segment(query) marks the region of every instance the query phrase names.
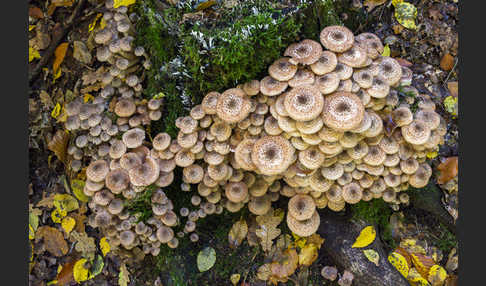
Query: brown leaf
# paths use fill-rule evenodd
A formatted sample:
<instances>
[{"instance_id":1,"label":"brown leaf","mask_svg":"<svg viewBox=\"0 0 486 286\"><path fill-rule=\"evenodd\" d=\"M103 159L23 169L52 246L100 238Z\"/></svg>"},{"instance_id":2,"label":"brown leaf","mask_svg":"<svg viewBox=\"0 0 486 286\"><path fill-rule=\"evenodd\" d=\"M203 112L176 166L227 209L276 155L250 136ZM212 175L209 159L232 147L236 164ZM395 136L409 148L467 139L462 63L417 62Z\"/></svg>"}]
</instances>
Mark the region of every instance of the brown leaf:
<instances>
[{"instance_id":1,"label":"brown leaf","mask_svg":"<svg viewBox=\"0 0 486 286\"><path fill-rule=\"evenodd\" d=\"M66 42L62 43L56 48L56 49L54 53L55 59L54 58L53 69L53 73L56 74L59 68L65 57L68 47L69 44Z\"/></svg>"},{"instance_id":2,"label":"brown leaf","mask_svg":"<svg viewBox=\"0 0 486 286\"><path fill-rule=\"evenodd\" d=\"M299 259L298 255L295 248L285 250L284 254L284 258L279 261L275 261L270 264L270 270L272 274L270 281L272 277L276 278L275 280L282 282L286 282L287 279L286 278L293 274L297 268ZM285 280L285 281L279 280L281 279Z\"/></svg>"},{"instance_id":3,"label":"brown leaf","mask_svg":"<svg viewBox=\"0 0 486 286\"><path fill-rule=\"evenodd\" d=\"M45 197L39 201L36 205L36 207L42 207L53 208L53 205L55 193L51 193L48 197ZM43 194L45 194L44 192Z\"/></svg>"},{"instance_id":4,"label":"brown leaf","mask_svg":"<svg viewBox=\"0 0 486 286\"><path fill-rule=\"evenodd\" d=\"M58 274L56 280L57 280L57 284L58 286L69 285L74 282L73 269L73 267L75 263L74 259L73 261L68 262L62 266L62 270Z\"/></svg>"},{"instance_id":5,"label":"brown leaf","mask_svg":"<svg viewBox=\"0 0 486 286\"><path fill-rule=\"evenodd\" d=\"M367 11L369 12L375 8L375 7L383 4L388 0L365 0L364 4L362 5L367 6Z\"/></svg>"},{"instance_id":6,"label":"brown leaf","mask_svg":"<svg viewBox=\"0 0 486 286\"><path fill-rule=\"evenodd\" d=\"M62 233L57 229L53 227L47 226L42 226L37 229L35 236L36 242L37 242L43 239L46 250L50 252L53 256L59 257L65 255L69 251L68 245L64 238Z\"/></svg>"},{"instance_id":7,"label":"brown leaf","mask_svg":"<svg viewBox=\"0 0 486 286\"><path fill-rule=\"evenodd\" d=\"M453 68L454 64L454 57L448 53L446 53L442 58L440 62L440 67L445 71L449 71Z\"/></svg>"},{"instance_id":8,"label":"brown leaf","mask_svg":"<svg viewBox=\"0 0 486 286\"><path fill-rule=\"evenodd\" d=\"M70 216L74 218L76 222L74 230L79 233L85 233L85 226L84 221L86 220L86 216L82 214L77 212L78 213L71 213ZM78 210L79 211L81 208Z\"/></svg>"},{"instance_id":9,"label":"brown leaf","mask_svg":"<svg viewBox=\"0 0 486 286\"><path fill-rule=\"evenodd\" d=\"M397 24L392 27L395 34L399 34L403 31L404 27L402 25L398 24Z\"/></svg>"},{"instance_id":10,"label":"brown leaf","mask_svg":"<svg viewBox=\"0 0 486 286\"><path fill-rule=\"evenodd\" d=\"M230 248L237 248L242 242L245 238L248 232L248 226L245 220L241 219L234 224L233 225L228 234L228 237Z\"/></svg>"},{"instance_id":11,"label":"brown leaf","mask_svg":"<svg viewBox=\"0 0 486 286\"><path fill-rule=\"evenodd\" d=\"M39 94L41 101L45 107L50 108L54 107L52 100L49 95L45 90L42 90Z\"/></svg>"},{"instance_id":12,"label":"brown leaf","mask_svg":"<svg viewBox=\"0 0 486 286\"><path fill-rule=\"evenodd\" d=\"M458 82L456 81L452 82L449 82L447 83L448 89L450 93L452 96L457 97L458 95Z\"/></svg>"},{"instance_id":13,"label":"brown leaf","mask_svg":"<svg viewBox=\"0 0 486 286\"><path fill-rule=\"evenodd\" d=\"M61 162L65 163L66 157L67 147L69 139L69 137L68 133L63 130L58 130L55 134L52 139L48 144L48 149L55 153L55 154Z\"/></svg>"},{"instance_id":14,"label":"brown leaf","mask_svg":"<svg viewBox=\"0 0 486 286\"><path fill-rule=\"evenodd\" d=\"M34 6L30 7L29 8L29 17L31 17L37 19L43 19L44 17L42 10L38 7Z\"/></svg>"},{"instance_id":15,"label":"brown leaf","mask_svg":"<svg viewBox=\"0 0 486 286\"><path fill-rule=\"evenodd\" d=\"M406 67L410 67L414 64L405 59L401 58L393 58L402 66Z\"/></svg>"},{"instance_id":16,"label":"brown leaf","mask_svg":"<svg viewBox=\"0 0 486 286\"><path fill-rule=\"evenodd\" d=\"M449 274L445 281L445 285L443 286L457 286L458 284L458 276L453 274Z\"/></svg>"},{"instance_id":17,"label":"brown leaf","mask_svg":"<svg viewBox=\"0 0 486 286\"><path fill-rule=\"evenodd\" d=\"M74 0L52 0L52 2L51 3L57 7L69 7L73 5Z\"/></svg>"},{"instance_id":18,"label":"brown leaf","mask_svg":"<svg viewBox=\"0 0 486 286\"><path fill-rule=\"evenodd\" d=\"M436 264L435 263L432 258L429 257L421 254L411 254L411 259L414 266L415 267L422 277L428 277L429 271L432 266Z\"/></svg>"},{"instance_id":19,"label":"brown leaf","mask_svg":"<svg viewBox=\"0 0 486 286\"><path fill-rule=\"evenodd\" d=\"M458 158L459 157L455 156L453 157L449 157L445 159L442 163L438 165L437 170L439 170L440 174L438 178L437 177L437 182L440 184L446 183L448 181L454 178L458 173Z\"/></svg>"}]
</instances>

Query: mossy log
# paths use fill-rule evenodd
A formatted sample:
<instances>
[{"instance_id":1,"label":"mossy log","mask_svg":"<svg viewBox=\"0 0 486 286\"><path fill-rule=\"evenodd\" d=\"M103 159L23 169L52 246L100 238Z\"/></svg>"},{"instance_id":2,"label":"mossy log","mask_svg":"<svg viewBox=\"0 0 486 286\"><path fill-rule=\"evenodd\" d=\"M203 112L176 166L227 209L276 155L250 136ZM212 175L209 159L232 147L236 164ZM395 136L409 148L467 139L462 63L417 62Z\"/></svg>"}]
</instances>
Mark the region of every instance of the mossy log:
<instances>
[{"instance_id":1,"label":"mossy log","mask_svg":"<svg viewBox=\"0 0 486 286\"><path fill-rule=\"evenodd\" d=\"M325 239L321 249L321 255L327 255L336 265L341 270L346 269L352 272L354 275L353 285L361 286L391 286L401 286L410 285L406 279L387 261L388 256L383 247L378 234L373 243L368 246L364 249L373 249L379 253L379 266L368 260L363 253L363 248L352 248L351 246L359 235L360 231L369 224L363 220L353 221L328 211L320 211L321 221L320 226L317 233Z\"/></svg>"}]
</instances>

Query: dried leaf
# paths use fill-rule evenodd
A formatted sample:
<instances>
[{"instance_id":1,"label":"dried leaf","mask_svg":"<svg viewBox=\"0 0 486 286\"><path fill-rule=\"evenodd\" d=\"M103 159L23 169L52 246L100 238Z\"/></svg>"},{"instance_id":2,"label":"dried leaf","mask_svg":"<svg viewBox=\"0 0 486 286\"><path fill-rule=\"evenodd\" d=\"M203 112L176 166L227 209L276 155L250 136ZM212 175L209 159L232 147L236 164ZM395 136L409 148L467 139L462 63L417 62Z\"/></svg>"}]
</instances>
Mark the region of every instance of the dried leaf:
<instances>
[{"instance_id":1,"label":"dried leaf","mask_svg":"<svg viewBox=\"0 0 486 286\"><path fill-rule=\"evenodd\" d=\"M233 224L233 225L228 234L228 236L229 244L230 248L237 248L242 242L245 238L248 232L248 227L246 221L242 219Z\"/></svg>"},{"instance_id":2,"label":"dried leaf","mask_svg":"<svg viewBox=\"0 0 486 286\"><path fill-rule=\"evenodd\" d=\"M65 57L68 47L69 44L66 42L62 43L55 49L54 55L53 70L53 74L55 74L58 72L59 68Z\"/></svg>"},{"instance_id":3,"label":"dried leaf","mask_svg":"<svg viewBox=\"0 0 486 286\"><path fill-rule=\"evenodd\" d=\"M452 96L457 98L458 94L458 82L456 81L452 81L454 82L448 82L447 85L449 91Z\"/></svg>"},{"instance_id":4,"label":"dried leaf","mask_svg":"<svg viewBox=\"0 0 486 286\"><path fill-rule=\"evenodd\" d=\"M271 272L270 265L271 264L267 263L265 264L264 264L258 268L257 275L258 279L265 281L267 281L271 275Z\"/></svg>"},{"instance_id":5,"label":"dried leaf","mask_svg":"<svg viewBox=\"0 0 486 286\"><path fill-rule=\"evenodd\" d=\"M135 4L136 0L114 0L113 8L117 8L121 6L127 6L127 7L133 4Z\"/></svg>"},{"instance_id":6,"label":"dried leaf","mask_svg":"<svg viewBox=\"0 0 486 286\"><path fill-rule=\"evenodd\" d=\"M203 272L208 270L213 267L216 261L216 254L215 250L211 247L206 247L198 253L197 260L197 266L200 272Z\"/></svg>"},{"instance_id":7,"label":"dried leaf","mask_svg":"<svg viewBox=\"0 0 486 286\"><path fill-rule=\"evenodd\" d=\"M273 240L281 234L281 230L277 228L283 218L281 218L280 213L275 211L270 210L264 215L257 216L256 219L258 226L255 231L256 236L260 237L260 243L264 251L268 251L272 248Z\"/></svg>"},{"instance_id":8,"label":"dried leaf","mask_svg":"<svg viewBox=\"0 0 486 286\"><path fill-rule=\"evenodd\" d=\"M276 248L281 250L285 249L291 245L292 241L292 237L288 234L284 234L279 236L275 244L275 246Z\"/></svg>"},{"instance_id":9,"label":"dried leaf","mask_svg":"<svg viewBox=\"0 0 486 286\"><path fill-rule=\"evenodd\" d=\"M74 282L74 276L73 274L75 262L74 261L70 261L63 265L61 270L57 275L56 279L57 281L57 285L68 285Z\"/></svg>"},{"instance_id":10,"label":"dried leaf","mask_svg":"<svg viewBox=\"0 0 486 286\"><path fill-rule=\"evenodd\" d=\"M413 64L407 60L402 58L394 58L401 66L406 67L411 67Z\"/></svg>"},{"instance_id":11,"label":"dried leaf","mask_svg":"<svg viewBox=\"0 0 486 286\"><path fill-rule=\"evenodd\" d=\"M241 275L239 274L233 274L230 276L230 280L233 285L236 286L240 279Z\"/></svg>"},{"instance_id":12,"label":"dried leaf","mask_svg":"<svg viewBox=\"0 0 486 286\"><path fill-rule=\"evenodd\" d=\"M375 250L371 249L365 249L367 250L363 250L363 252L367 259L372 262L377 266L379 266L379 259L380 259L379 255Z\"/></svg>"},{"instance_id":13,"label":"dried leaf","mask_svg":"<svg viewBox=\"0 0 486 286\"><path fill-rule=\"evenodd\" d=\"M104 238L101 238L99 245L102 252L103 256L107 256L106 255L111 249L110 245L106 237L102 237Z\"/></svg>"},{"instance_id":14,"label":"dried leaf","mask_svg":"<svg viewBox=\"0 0 486 286\"><path fill-rule=\"evenodd\" d=\"M430 268L427 280L434 286L441 285L443 285L444 282L447 277L447 273L445 269L439 265L434 265Z\"/></svg>"},{"instance_id":15,"label":"dried leaf","mask_svg":"<svg viewBox=\"0 0 486 286\"><path fill-rule=\"evenodd\" d=\"M417 15L417 9L414 5L407 2L399 2L394 5L395 7L395 17L400 24L406 28L411 29L416 29L415 19Z\"/></svg>"},{"instance_id":16,"label":"dried leaf","mask_svg":"<svg viewBox=\"0 0 486 286\"><path fill-rule=\"evenodd\" d=\"M83 258L81 258L74 264L73 271L73 275L76 282L80 283L89 279L89 269L86 267L87 259Z\"/></svg>"},{"instance_id":17,"label":"dried leaf","mask_svg":"<svg viewBox=\"0 0 486 286\"><path fill-rule=\"evenodd\" d=\"M55 205L53 205L55 193L51 193L49 196L42 199L36 205L36 207L44 207L51 208Z\"/></svg>"},{"instance_id":18,"label":"dried leaf","mask_svg":"<svg viewBox=\"0 0 486 286\"><path fill-rule=\"evenodd\" d=\"M208 0L210 1L203 1L199 3L196 7L196 11L200 11L209 8L214 5L217 4L217 1L213 0Z\"/></svg>"},{"instance_id":19,"label":"dried leaf","mask_svg":"<svg viewBox=\"0 0 486 286\"><path fill-rule=\"evenodd\" d=\"M443 184L457 176L458 172L458 158L459 157L455 156L454 157L450 157L446 158L443 162L438 165L437 170L441 171L439 177L438 175L437 181L439 184Z\"/></svg>"},{"instance_id":20,"label":"dried leaf","mask_svg":"<svg viewBox=\"0 0 486 286\"><path fill-rule=\"evenodd\" d=\"M67 147L69 139L69 134L63 130L58 130L55 134L52 139L48 144L48 149L53 152L54 152L57 157L61 162L65 163L66 157Z\"/></svg>"},{"instance_id":21,"label":"dried leaf","mask_svg":"<svg viewBox=\"0 0 486 286\"><path fill-rule=\"evenodd\" d=\"M121 286L127 286L128 282L130 282L129 275L129 273L126 267L126 265L124 262L120 267L119 272L120 270L119 275L118 284Z\"/></svg>"},{"instance_id":22,"label":"dried leaf","mask_svg":"<svg viewBox=\"0 0 486 286\"><path fill-rule=\"evenodd\" d=\"M34 6L30 7L29 6L29 10L28 14L30 18L31 17L37 19L43 19L44 17L42 10L38 7Z\"/></svg>"},{"instance_id":23,"label":"dried leaf","mask_svg":"<svg viewBox=\"0 0 486 286\"><path fill-rule=\"evenodd\" d=\"M29 46L29 62L31 62L35 59L40 59L41 57L37 49L34 48Z\"/></svg>"},{"instance_id":24,"label":"dried leaf","mask_svg":"<svg viewBox=\"0 0 486 286\"><path fill-rule=\"evenodd\" d=\"M37 229L35 236L37 242L43 239L44 243L45 249L53 255L59 257L65 255L69 251L67 243L64 239L63 234L57 229L53 227L47 226L42 226Z\"/></svg>"},{"instance_id":25,"label":"dried leaf","mask_svg":"<svg viewBox=\"0 0 486 286\"><path fill-rule=\"evenodd\" d=\"M412 285L417 286L430 286L430 285L427 280L423 278L417 270L416 268L411 268L407 277L406 277L407 279Z\"/></svg>"},{"instance_id":26,"label":"dried leaf","mask_svg":"<svg viewBox=\"0 0 486 286\"><path fill-rule=\"evenodd\" d=\"M432 258L429 257L422 254L413 254L412 252L411 257L412 263L417 270L421 275L421 276L425 278L428 277L429 272L431 268L435 263Z\"/></svg>"},{"instance_id":27,"label":"dried leaf","mask_svg":"<svg viewBox=\"0 0 486 286\"><path fill-rule=\"evenodd\" d=\"M75 0L52 0L52 2L51 3L57 7L71 7L73 4Z\"/></svg>"},{"instance_id":28,"label":"dried leaf","mask_svg":"<svg viewBox=\"0 0 486 286\"><path fill-rule=\"evenodd\" d=\"M376 232L373 226L366 226L360 233L356 240L352 246L352 248L358 248L365 247L372 243L374 240L376 236Z\"/></svg>"},{"instance_id":29,"label":"dried leaf","mask_svg":"<svg viewBox=\"0 0 486 286\"><path fill-rule=\"evenodd\" d=\"M271 274L269 280L276 284L275 282L286 282L288 277L294 273L298 266L299 258L298 254L294 248L285 250L283 254L283 258L279 261L275 261L270 264L270 268Z\"/></svg>"},{"instance_id":30,"label":"dried leaf","mask_svg":"<svg viewBox=\"0 0 486 286\"><path fill-rule=\"evenodd\" d=\"M67 216L68 217L64 217L61 222L61 225L65 232L69 235L69 234L73 229L76 223L75 219L71 217Z\"/></svg>"},{"instance_id":31,"label":"dried leaf","mask_svg":"<svg viewBox=\"0 0 486 286\"><path fill-rule=\"evenodd\" d=\"M365 6L367 6L367 11L370 12L372 10L377 6L384 4L388 0L364 0L366 1L362 4Z\"/></svg>"},{"instance_id":32,"label":"dried leaf","mask_svg":"<svg viewBox=\"0 0 486 286\"><path fill-rule=\"evenodd\" d=\"M299 260L298 258L299 265L310 266L318 257L318 250L317 246L312 243L309 244L305 245L300 251L298 255Z\"/></svg>"},{"instance_id":33,"label":"dried leaf","mask_svg":"<svg viewBox=\"0 0 486 286\"><path fill-rule=\"evenodd\" d=\"M454 65L454 58L451 54L447 53L442 57L442 58L440 62L440 66L444 71L448 71L452 70L452 69Z\"/></svg>"},{"instance_id":34,"label":"dried leaf","mask_svg":"<svg viewBox=\"0 0 486 286\"><path fill-rule=\"evenodd\" d=\"M405 277L407 277L409 272L409 266L405 258L400 254L396 252L391 252L388 257L388 261Z\"/></svg>"},{"instance_id":35,"label":"dried leaf","mask_svg":"<svg viewBox=\"0 0 486 286\"><path fill-rule=\"evenodd\" d=\"M390 48L388 44L386 44L383 51L382 56L387 57L389 57L391 53L391 52Z\"/></svg>"},{"instance_id":36,"label":"dried leaf","mask_svg":"<svg viewBox=\"0 0 486 286\"><path fill-rule=\"evenodd\" d=\"M42 90L39 94L42 104L48 108L50 108L54 105L51 98L48 93L44 90Z\"/></svg>"},{"instance_id":37,"label":"dried leaf","mask_svg":"<svg viewBox=\"0 0 486 286\"><path fill-rule=\"evenodd\" d=\"M90 198L84 194L83 188L84 190L85 181L76 179L72 179L74 180L71 180L71 189L73 193L78 200L82 202L88 202Z\"/></svg>"},{"instance_id":38,"label":"dried leaf","mask_svg":"<svg viewBox=\"0 0 486 286\"><path fill-rule=\"evenodd\" d=\"M70 237L76 242L75 246L75 250L81 253L83 257L93 261L96 250L96 248L95 241L93 237L87 237L89 236L85 233L79 233L76 231L72 231Z\"/></svg>"}]
</instances>

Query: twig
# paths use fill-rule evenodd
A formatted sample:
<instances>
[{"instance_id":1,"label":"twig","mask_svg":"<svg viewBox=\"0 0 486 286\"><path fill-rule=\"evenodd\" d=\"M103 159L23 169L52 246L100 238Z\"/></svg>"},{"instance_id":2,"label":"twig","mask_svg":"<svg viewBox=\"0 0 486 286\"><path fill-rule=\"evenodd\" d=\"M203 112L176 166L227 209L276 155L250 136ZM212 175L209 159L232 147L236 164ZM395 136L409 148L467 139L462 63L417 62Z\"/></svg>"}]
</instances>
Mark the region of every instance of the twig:
<instances>
[{"instance_id":1,"label":"twig","mask_svg":"<svg viewBox=\"0 0 486 286\"><path fill-rule=\"evenodd\" d=\"M443 82L442 84L443 86L446 82L447 84L447 82L455 68L458 62L458 61L457 57L456 59L453 67L446 78Z\"/></svg>"},{"instance_id":2,"label":"twig","mask_svg":"<svg viewBox=\"0 0 486 286\"><path fill-rule=\"evenodd\" d=\"M64 24L62 29L60 33L54 38L46 52L30 74L29 77L29 84L37 77L43 66L47 64L48 60L50 59L58 45L61 40L63 39L67 32L73 24L73 23L81 9L84 4L85 0L80 0L71 15Z\"/></svg>"}]
</instances>

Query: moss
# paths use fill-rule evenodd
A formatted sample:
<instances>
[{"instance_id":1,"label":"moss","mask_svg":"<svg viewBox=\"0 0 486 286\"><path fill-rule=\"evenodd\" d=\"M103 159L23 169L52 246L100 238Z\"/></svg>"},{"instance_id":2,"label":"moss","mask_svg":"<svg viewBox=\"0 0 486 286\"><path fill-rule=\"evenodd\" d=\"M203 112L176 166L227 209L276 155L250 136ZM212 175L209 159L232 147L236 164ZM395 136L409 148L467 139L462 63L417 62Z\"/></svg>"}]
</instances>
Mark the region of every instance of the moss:
<instances>
[{"instance_id":1,"label":"moss","mask_svg":"<svg viewBox=\"0 0 486 286\"><path fill-rule=\"evenodd\" d=\"M391 249L395 248L397 244L392 237L391 232L391 227L389 221L392 211L388 205L381 199L374 199L368 202L362 201L358 203L351 206L352 213L353 215L353 219L361 219L373 224L378 227L379 233L385 245Z\"/></svg>"},{"instance_id":2,"label":"moss","mask_svg":"<svg viewBox=\"0 0 486 286\"><path fill-rule=\"evenodd\" d=\"M151 197L153 192L157 187L154 185L149 185L145 191L138 193L134 199L129 201L125 201L125 207L129 212L131 214L138 215L139 217L138 221L146 222L153 214L151 203Z\"/></svg>"}]
</instances>

